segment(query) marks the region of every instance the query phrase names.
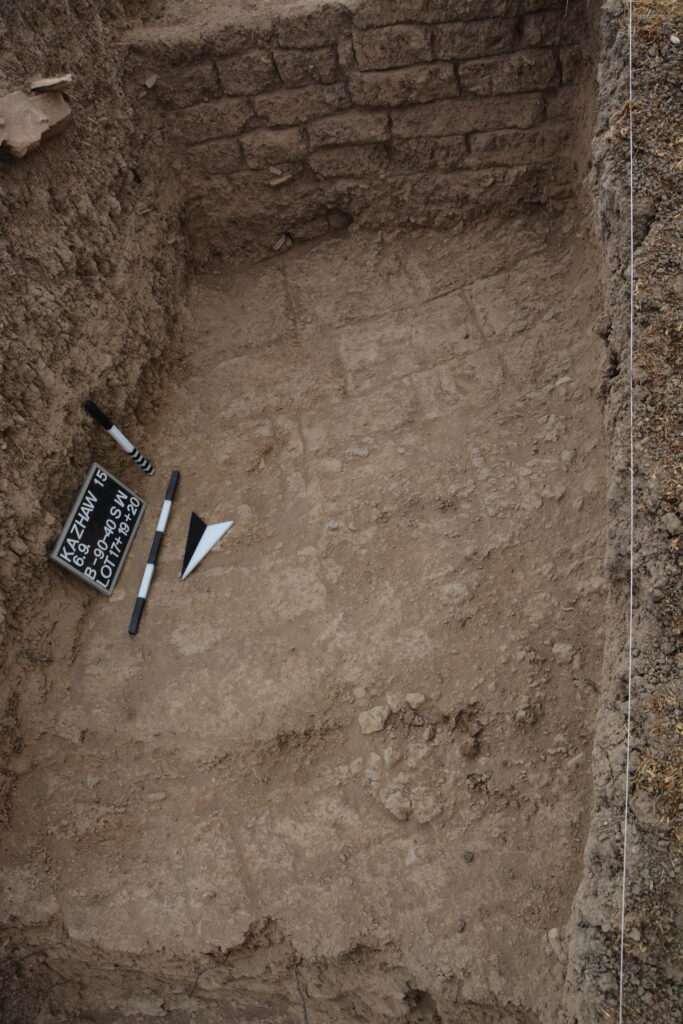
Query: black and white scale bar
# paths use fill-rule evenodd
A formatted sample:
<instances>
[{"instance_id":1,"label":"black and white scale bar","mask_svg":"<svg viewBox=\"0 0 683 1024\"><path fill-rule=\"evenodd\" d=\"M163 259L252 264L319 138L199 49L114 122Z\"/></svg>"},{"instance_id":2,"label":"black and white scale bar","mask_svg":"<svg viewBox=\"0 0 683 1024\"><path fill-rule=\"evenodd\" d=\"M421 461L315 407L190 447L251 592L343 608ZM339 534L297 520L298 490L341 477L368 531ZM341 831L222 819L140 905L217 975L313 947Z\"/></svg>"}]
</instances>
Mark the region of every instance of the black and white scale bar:
<instances>
[{"instance_id":1,"label":"black and white scale bar","mask_svg":"<svg viewBox=\"0 0 683 1024\"><path fill-rule=\"evenodd\" d=\"M132 636L137 633L140 621L153 576L159 552L172 507L173 499L180 475L178 470L174 470L171 475L148 559L141 583L128 631Z\"/></svg>"},{"instance_id":2,"label":"black and white scale bar","mask_svg":"<svg viewBox=\"0 0 683 1024\"><path fill-rule=\"evenodd\" d=\"M106 414L93 402L89 400L84 403L84 407L89 414L108 432L117 443L147 474L154 475L154 467L125 436L112 422Z\"/></svg>"}]
</instances>

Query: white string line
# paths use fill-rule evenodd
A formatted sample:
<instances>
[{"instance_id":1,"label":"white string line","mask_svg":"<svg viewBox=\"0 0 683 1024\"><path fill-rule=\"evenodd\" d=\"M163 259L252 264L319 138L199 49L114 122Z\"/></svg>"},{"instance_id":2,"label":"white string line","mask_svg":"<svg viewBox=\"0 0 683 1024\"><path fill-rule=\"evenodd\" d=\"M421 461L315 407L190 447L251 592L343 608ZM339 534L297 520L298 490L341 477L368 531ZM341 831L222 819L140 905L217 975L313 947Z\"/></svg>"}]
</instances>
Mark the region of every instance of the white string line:
<instances>
[{"instance_id":1,"label":"white string line","mask_svg":"<svg viewBox=\"0 0 683 1024\"><path fill-rule=\"evenodd\" d=\"M629 0L628 15L628 58L629 153L630 233L630 301L629 366L628 372L629 404L629 546L630 550L629 565L628 650L628 681L626 735L625 791L624 806L620 946L619 971L619 1024L623 1024L624 1000L624 957L627 884L627 859L630 785L632 681L633 649L634 591L635 482L634 457L634 398L633 394L635 277L634 270L634 190L633 93L633 10L634 0Z\"/></svg>"}]
</instances>

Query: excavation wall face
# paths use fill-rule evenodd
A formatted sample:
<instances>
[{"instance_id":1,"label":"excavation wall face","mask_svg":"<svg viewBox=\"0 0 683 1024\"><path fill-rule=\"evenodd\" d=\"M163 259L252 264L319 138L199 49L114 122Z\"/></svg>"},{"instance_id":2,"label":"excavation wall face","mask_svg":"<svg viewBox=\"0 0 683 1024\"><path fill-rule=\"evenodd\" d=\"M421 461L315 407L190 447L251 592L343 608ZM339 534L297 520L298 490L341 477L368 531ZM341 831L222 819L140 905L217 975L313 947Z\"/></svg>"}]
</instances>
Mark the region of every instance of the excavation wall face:
<instances>
[{"instance_id":1,"label":"excavation wall face","mask_svg":"<svg viewBox=\"0 0 683 1024\"><path fill-rule=\"evenodd\" d=\"M161 32L157 26L130 34L128 65L134 84L130 99L163 139L187 205L186 222L194 261L224 258L320 236L352 219L367 224L445 225L497 209L505 211L563 201L576 190L578 167L565 151L575 127L577 86L585 69L587 17L579 5L539 0L479 3L374 3L352 10L338 6L231 31L207 27L192 37L182 24Z\"/></svg>"},{"instance_id":2,"label":"excavation wall face","mask_svg":"<svg viewBox=\"0 0 683 1024\"><path fill-rule=\"evenodd\" d=\"M150 395L159 376L159 357L170 350L183 268L182 242L176 208L161 180L143 186L137 173L140 135L132 110L125 101L112 27L100 20L96 3L82 2L65 10L62 4L1 4L3 40L13 40L0 51L0 90L3 94L25 87L32 77L69 70L75 75L71 123L66 131L20 161L0 153L0 332L1 366L0 421L3 435L0 444L0 629L8 629L7 642L21 647L27 629L32 632L19 665L14 663L3 672L12 708L17 671L38 661L44 602L31 599L30 586L48 587L47 555L68 502L83 474L83 449L96 453L79 403L92 392L118 416L131 411L143 390ZM11 709L3 733L7 750L17 743ZM123 14L122 6L110 4L110 14Z\"/></svg>"}]
</instances>

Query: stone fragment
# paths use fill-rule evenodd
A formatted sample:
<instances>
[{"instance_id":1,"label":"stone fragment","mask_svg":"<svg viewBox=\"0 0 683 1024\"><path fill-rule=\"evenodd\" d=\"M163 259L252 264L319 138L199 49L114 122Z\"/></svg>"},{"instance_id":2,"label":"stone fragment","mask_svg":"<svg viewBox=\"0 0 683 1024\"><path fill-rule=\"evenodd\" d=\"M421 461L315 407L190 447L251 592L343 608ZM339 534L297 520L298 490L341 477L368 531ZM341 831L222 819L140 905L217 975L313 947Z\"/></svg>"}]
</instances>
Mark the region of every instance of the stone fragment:
<instances>
[{"instance_id":1,"label":"stone fragment","mask_svg":"<svg viewBox=\"0 0 683 1024\"><path fill-rule=\"evenodd\" d=\"M292 87L304 86L315 83L330 84L334 82L338 73L336 49L332 46L326 46L311 49L291 50L284 49L276 51L274 55L275 63L281 78L285 85Z\"/></svg>"},{"instance_id":2,"label":"stone fragment","mask_svg":"<svg viewBox=\"0 0 683 1024\"><path fill-rule=\"evenodd\" d=\"M481 96L489 96L512 93L523 93L558 85L560 76L557 58L551 50L526 50L503 56L464 61L459 64L459 73L461 84L472 93Z\"/></svg>"},{"instance_id":3,"label":"stone fragment","mask_svg":"<svg viewBox=\"0 0 683 1024\"><path fill-rule=\"evenodd\" d=\"M392 712L397 712L401 709L403 702L400 696L392 693L386 695L386 701L389 707Z\"/></svg>"},{"instance_id":4,"label":"stone fragment","mask_svg":"<svg viewBox=\"0 0 683 1024\"><path fill-rule=\"evenodd\" d=\"M293 172L284 172L278 176L270 179L267 184L271 187L279 187L283 185L292 180L293 176Z\"/></svg>"},{"instance_id":5,"label":"stone fragment","mask_svg":"<svg viewBox=\"0 0 683 1024\"><path fill-rule=\"evenodd\" d=\"M32 95L17 91L0 98L0 147L4 146L14 157L21 158L38 146L43 138L57 133L64 128L70 117L70 107L60 92L48 92Z\"/></svg>"},{"instance_id":6,"label":"stone fragment","mask_svg":"<svg viewBox=\"0 0 683 1024\"><path fill-rule=\"evenodd\" d=\"M505 128L526 128L537 124L544 116L543 96L534 92L527 95L490 98L466 97L436 101L430 104L410 106L394 112L392 120L393 136L400 138L444 136Z\"/></svg>"},{"instance_id":7,"label":"stone fragment","mask_svg":"<svg viewBox=\"0 0 683 1024\"><path fill-rule=\"evenodd\" d=\"M430 61L432 56L427 32L424 27L412 24L396 24L385 27L354 32L354 47L358 65L361 70L379 70Z\"/></svg>"},{"instance_id":8,"label":"stone fragment","mask_svg":"<svg viewBox=\"0 0 683 1024\"><path fill-rule=\"evenodd\" d=\"M414 710L415 710L424 704L426 699L424 694L417 692L411 692L406 695L406 703Z\"/></svg>"},{"instance_id":9,"label":"stone fragment","mask_svg":"<svg viewBox=\"0 0 683 1024\"><path fill-rule=\"evenodd\" d=\"M516 21L514 18L503 19L497 18L478 21L454 23L439 25L435 28L433 37L434 53L437 58L450 59L459 59L482 57L514 49Z\"/></svg>"},{"instance_id":10,"label":"stone fragment","mask_svg":"<svg viewBox=\"0 0 683 1024\"><path fill-rule=\"evenodd\" d=\"M57 91L62 92L67 91L69 86L73 83L73 75L69 73L59 76L48 78L37 78L31 81L30 88L32 92L44 92Z\"/></svg>"},{"instance_id":11,"label":"stone fragment","mask_svg":"<svg viewBox=\"0 0 683 1024\"><path fill-rule=\"evenodd\" d=\"M377 705L372 708L359 714L358 720L362 734L371 734L382 731L385 725L389 715L389 709L387 705Z\"/></svg>"},{"instance_id":12,"label":"stone fragment","mask_svg":"<svg viewBox=\"0 0 683 1024\"><path fill-rule=\"evenodd\" d=\"M475 858L473 851L465 851L463 854L463 860L467 863L472 863Z\"/></svg>"},{"instance_id":13,"label":"stone fragment","mask_svg":"<svg viewBox=\"0 0 683 1024\"><path fill-rule=\"evenodd\" d=\"M287 233L283 233L272 246L273 251L278 252L283 251L290 247L293 243L292 237Z\"/></svg>"},{"instance_id":14,"label":"stone fragment","mask_svg":"<svg viewBox=\"0 0 683 1024\"><path fill-rule=\"evenodd\" d=\"M308 126L308 133L311 146L316 147L331 145L339 145L352 143L379 142L386 140L389 135L388 115L383 112L351 110L335 114L314 122Z\"/></svg>"},{"instance_id":15,"label":"stone fragment","mask_svg":"<svg viewBox=\"0 0 683 1024\"><path fill-rule=\"evenodd\" d=\"M421 103L457 95L459 88L455 77L453 64L446 62L432 62L432 63L382 71L354 72L349 79L349 89L353 102L362 106L398 106L406 104Z\"/></svg>"},{"instance_id":16,"label":"stone fragment","mask_svg":"<svg viewBox=\"0 0 683 1024\"><path fill-rule=\"evenodd\" d=\"M228 57L217 61L217 65L220 81L225 95L249 95L267 90L280 81L271 54L261 50L253 50L245 53Z\"/></svg>"},{"instance_id":17,"label":"stone fragment","mask_svg":"<svg viewBox=\"0 0 683 1024\"><path fill-rule=\"evenodd\" d=\"M662 516L661 520L662 524L670 536L679 536L683 531L683 525L680 518L674 512L668 512Z\"/></svg>"},{"instance_id":18,"label":"stone fragment","mask_svg":"<svg viewBox=\"0 0 683 1024\"><path fill-rule=\"evenodd\" d=\"M462 742L460 746L460 752L463 756L469 758L477 755L479 747L477 739L474 737L469 737Z\"/></svg>"},{"instance_id":19,"label":"stone fragment","mask_svg":"<svg viewBox=\"0 0 683 1024\"><path fill-rule=\"evenodd\" d=\"M259 129L241 136L240 141L247 166L253 169L263 168L273 163L295 161L306 154L306 146L301 128L296 127L283 129Z\"/></svg>"},{"instance_id":20,"label":"stone fragment","mask_svg":"<svg viewBox=\"0 0 683 1024\"><path fill-rule=\"evenodd\" d=\"M292 89L279 90L254 97L254 106L257 114L273 126L282 126L302 124L314 118L323 116L348 106L348 99L344 86L340 83L332 85L315 85Z\"/></svg>"},{"instance_id":21,"label":"stone fragment","mask_svg":"<svg viewBox=\"0 0 683 1024\"><path fill-rule=\"evenodd\" d=\"M563 947L561 933L558 928L551 928L547 933L548 942L557 959L562 962L566 962L566 953Z\"/></svg>"},{"instance_id":22,"label":"stone fragment","mask_svg":"<svg viewBox=\"0 0 683 1024\"><path fill-rule=\"evenodd\" d=\"M412 808L410 799L404 796L398 791L393 791L385 796L381 796L382 804L398 819L405 822L410 816Z\"/></svg>"},{"instance_id":23,"label":"stone fragment","mask_svg":"<svg viewBox=\"0 0 683 1024\"><path fill-rule=\"evenodd\" d=\"M365 177L379 173L387 166L388 158L383 145L376 145L333 147L319 150L309 156L309 163L312 169L322 177Z\"/></svg>"}]
</instances>

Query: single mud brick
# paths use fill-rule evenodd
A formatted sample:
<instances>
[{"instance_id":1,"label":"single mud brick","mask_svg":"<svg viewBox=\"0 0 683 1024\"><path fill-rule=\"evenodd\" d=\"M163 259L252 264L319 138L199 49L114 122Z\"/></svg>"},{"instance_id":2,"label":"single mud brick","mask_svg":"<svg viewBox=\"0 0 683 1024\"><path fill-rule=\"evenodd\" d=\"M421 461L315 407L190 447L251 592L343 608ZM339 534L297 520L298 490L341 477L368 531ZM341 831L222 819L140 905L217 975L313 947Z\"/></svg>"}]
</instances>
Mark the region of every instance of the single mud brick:
<instances>
[{"instance_id":1,"label":"single mud brick","mask_svg":"<svg viewBox=\"0 0 683 1024\"><path fill-rule=\"evenodd\" d=\"M312 13L296 15L280 19L277 25L277 39L280 46L288 48L314 48L335 43L351 20L348 11L327 7Z\"/></svg>"},{"instance_id":2,"label":"single mud brick","mask_svg":"<svg viewBox=\"0 0 683 1024\"><path fill-rule=\"evenodd\" d=\"M470 135L470 146L472 155L476 160L477 166L494 165L510 166L523 164L542 163L554 158L560 146L568 135L568 131L563 132L558 129L543 128L525 131L521 130L505 130L497 132L474 133Z\"/></svg>"},{"instance_id":3,"label":"single mud brick","mask_svg":"<svg viewBox=\"0 0 683 1024\"><path fill-rule=\"evenodd\" d=\"M504 167L494 167L479 171L443 171L439 174L420 174L405 178L400 197L407 210L424 204L424 188L428 186L431 217L436 209L442 210L447 218L456 219L465 209L484 208L488 210L501 202L518 202L520 187L515 188L513 172ZM531 186L526 172L523 182L524 195Z\"/></svg>"},{"instance_id":4,"label":"single mud brick","mask_svg":"<svg viewBox=\"0 0 683 1024\"><path fill-rule=\"evenodd\" d=\"M308 133L311 147L319 147L329 145L339 145L351 143L378 142L385 141L389 136L389 126L388 113L350 110L349 111L333 115L309 124Z\"/></svg>"},{"instance_id":5,"label":"single mud brick","mask_svg":"<svg viewBox=\"0 0 683 1024\"><path fill-rule=\"evenodd\" d=\"M337 53L335 47L327 46L311 49L289 50L276 50L274 56L278 71L284 84L290 87L297 87L315 83L330 84L336 80L338 74Z\"/></svg>"},{"instance_id":6,"label":"single mud brick","mask_svg":"<svg viewBox=\"0 0 683 1024\"><path fill-rule=\"evenodd\" d=\"M169 131L172 137L191 144L237 134L242 130L253 116L252 109L248 101L238 98L225 98L220 100L188 108L180 114L173 116L169 119Z\"/></svg>"},{"instance_id":7,"label":"single mud brick","mask_svg":"<svg viewBox=\"0 0 683 1024\"><path fill-rule=\"evenodd\" d=\"M309 156L309 164L316 173L323 177L363 177L375 175L386 167L388 158L383 145L374 145L335 147L319 150Z\"/></svg>"},{"instance_id":8,"label":"single mud brick","mask_svg":"<svg viewBox=\"0 0 683 1024\"><path fill-rule=\"evenodd\" d=\"M225 58L216 62L223 91L228 95L249 95L264 91L279 83L278 75L271 55L263 50L253 50L246 53Z\"/></svg>"},{"instance_id":9,"label":"single mud brick","mask_svg":"<svg viewBox=\"0 0 683 1024\"><path fill-rule=\"evenodd\" d=\"M566 19L562 18L559 11L543 11L535 11L524 16L521 22L521 43L522 47L550 46L559 44L562 40L563 30L566 25Z\"/></svg>"},{"instance_id":10,"label":"single mud brick","mask_svg":"<svg viewBox=\"0 0 683 1024\"><path fill-rule=\"evenodd\" d=\"M432 56L426 29L416 25L392 25L382 28L375 28L354 32L354 45L357 62L360 70L378 70L430 61Z\"/></svg>"},{"instance_id":11,"label":"single mud brick","mask_svg":"<svg viewBox=\"0 0 683 1024\"><path fill-rule=\"evenodd\" d=\"M459 75L462 86L477 95L486 96L524 92L548 87L559 84L559 71L557 58L552 52L541 50L526 50L500 57L494 57L462 62L459 66Z\"/></svg>"},{"instance_id":12,"label":"single mud brick","mask_svg":"<svg viewBox=\"0 0 683 1024\"><path fill-rule=\"evenodd\" d=\"M207 62L170 69L162 74L156 84L156 91L158 99L164 104L176 109L189 107L207 100L217 98L220 94L220 86L212 63Z\"/></svg>"},{"instance_id":13,"label":"single mud brick","mask_svg":"<svg viewBox=\"0 0 683 1024\"><path fill-rule=\"evenodd\" d=\"M392 149L392 161L395 166L403 170L428 170L435 169L448 171L463 167L467 157L467 148L464 135L457 135L445 138L425 138L395 139Z\"/></svg>"},{"instance_id":14,"label":"single mud brick","mask_svg":"<svg viewBox=\"0 0 683 1024\"><path fill-rule=\"evenodd\" d=\"M452 63L444 62L433 62L429 64L410 66L386 71L364 72L356 72L349 77L349 89L353 102L362 106L397 106L409 103L421 103L457 95L459 90Z\"/></svg>"},{"instance_id":15,"label":"single mud brick","mask_svg":"<svg viewBox=\"0 0 683 1024\"><path fill-rule=\"evenodd\" d=\"M260 129L243 135L240 139L246 163L249 168L256 169L266 167L272 164L297 160L306 153L306 145L301 128L294 127L283 129Z\"/></svg>"},{"instance_id":16,"label":"single mud brick","mask_svg":"<svg viewBox=\"0 0 683 1024\"><path fill-rule=\"evenodd\" d=\"M242 165L242 158L239 144L237 140L232 138L213 140L192 146L188 151L188 163L193 170L213 174L227 174L239 169Z\"/></svg>"},{"instance_id":17,"label":"single mud brick","mask_svg":"<svg viewBox=\"0 0 683 1024\"><path fill-rule=\"evenodd\" d=\"M434 31L433 40L434 53L437 58L456 59L479 57L513 49L515 42L516 19L492 19L477 21L437 25Z\"/></svg>"},{"instance_id":18,"label":"single mud brick","mask_svg":"<svg viewBox=\"0 0 683 1024\"><path fill-rule=\"evenodd\" d=\"M540 122L544 115L543 97L539 94L530 94L522 96L487 98L461 98L437 101L430 104L412 106L395 112L392 119L392 134L398 138L433 136L447 136L475 131L484 131L505 128L528 128Z\"/></svg>"},{"instance_id":19,"label":"single mud brick","mask_svg":"<svg viewBox=\"0 0 683 1024\"><path fill-rule=\"evenodd\" d=\"M299 124L349 106L345 87L341 82L333 85L317 85L288 90L281 90L254 97L254 106L258 115L274 126Z\"/></svg>"},{"instance_id":20,"label":"single mud brick","mask_svg":"<svg viewBox=\"0 0 683 1024\"><path fill-rule=\"evenodd\" d=\"M474 20L512 16L518 14L518 0L390 0L369 0L354 17L354 23L357 27L382 26L400 22L416 21L430 23L464 20ZM534 0L534 7L538 7L541 2L545 8L554 4L545 0Z\"/></svg>"}]
</instances>

